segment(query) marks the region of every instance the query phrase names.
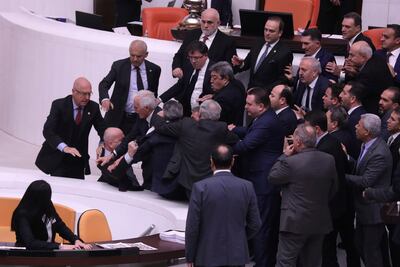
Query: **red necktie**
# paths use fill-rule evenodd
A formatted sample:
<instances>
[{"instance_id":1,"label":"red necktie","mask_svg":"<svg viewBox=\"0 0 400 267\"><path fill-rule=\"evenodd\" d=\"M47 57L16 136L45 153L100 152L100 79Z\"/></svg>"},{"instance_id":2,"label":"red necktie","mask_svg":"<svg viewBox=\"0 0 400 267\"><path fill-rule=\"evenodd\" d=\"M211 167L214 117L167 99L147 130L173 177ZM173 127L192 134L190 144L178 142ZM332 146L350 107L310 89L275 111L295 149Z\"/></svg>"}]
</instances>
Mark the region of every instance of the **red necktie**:
<instances>
[{"instance_id":1,"label":"red necktie","mask_svg":"<svg viewBox=\"0 0 400 267\"><path fill-rule=\"evenodd\" d=\"M202 39L203 43L207 43L205 42L209 39L208 36L205 35L202 37L203 41Z\"/></svg>"},{"instance_id":2,"label":"red necktie","mask_svg":"<svg viewBox=\"0 0 400 267\"><path fill-rule=\"evenodd\" d=\"M77 113L75 119L75 121L76 125L80 125L82 118L82 108L80 107L77 108Z\"/></svg>"}]
</instances>

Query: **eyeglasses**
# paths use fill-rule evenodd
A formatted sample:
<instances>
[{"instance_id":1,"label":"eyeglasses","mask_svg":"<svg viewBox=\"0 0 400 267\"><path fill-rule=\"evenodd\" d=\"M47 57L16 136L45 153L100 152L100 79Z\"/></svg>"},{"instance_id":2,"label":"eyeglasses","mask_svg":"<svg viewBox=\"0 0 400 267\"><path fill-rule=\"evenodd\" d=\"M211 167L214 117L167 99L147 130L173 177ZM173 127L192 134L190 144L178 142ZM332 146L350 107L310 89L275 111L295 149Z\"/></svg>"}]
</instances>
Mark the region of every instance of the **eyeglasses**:
<instances>
[{"instance_id":1,"label":"eyeglasses","mask_svg":"<svg viewBox=\"0 0 400 267\"><path fill-rule=\"evenodd\" d=\"M76 89L73 90L78 94L82 96L86 96L89 97L94 93L90 92L83 92Z\"/></svg>"},{"instance_id":2,"label":"eyeglasses","mask_svg":"<svg viewBox=\"0 0 400 267\"><path fill-rule=\"evenodd\" d=\"M205 56L203 55L199 56L187 56L187 58L191 61L197 61Z\"/></svg>"}]
</instances>

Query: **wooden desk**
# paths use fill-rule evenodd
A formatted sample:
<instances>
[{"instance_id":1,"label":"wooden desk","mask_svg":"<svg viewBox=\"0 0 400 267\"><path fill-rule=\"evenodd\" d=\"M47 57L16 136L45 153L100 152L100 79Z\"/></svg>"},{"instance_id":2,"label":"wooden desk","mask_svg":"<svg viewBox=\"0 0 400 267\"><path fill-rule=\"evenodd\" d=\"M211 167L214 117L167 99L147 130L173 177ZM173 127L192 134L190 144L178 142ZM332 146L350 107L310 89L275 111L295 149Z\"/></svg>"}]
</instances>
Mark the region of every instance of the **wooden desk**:
<instances>
[{"instance_id":1,"label":"wooden desk","mask_svg":"<svg viewBox=\"0 0 400 267\"><path fill-rule=\"evenodd\" d=\"M44 251L20 250L0 250L0 265L38 265L42 266L69 265L101 265L114 264L137 263L141 263L163 261L184 257L185 253L185 249L184 245L176 243L164 241L159 239L159 234L131 239L115 240L111 242L127 242L131 243L138 242L142 242L158 249L154 251L140 251L136 248L112 249L102 249L96 246L96 248L91 250L76 250L68 251L64 250ZM11 242L6 244L13 245ZM6 245L4 242L0 245Z\"/></svg>"},{"instance_id":2,"label":"wooden desk","mask_svg":"<svg viewBox=\"0 0 400 267\"><path fill-rule=\"evenodd\" d=\"M346 55L347 49L347 42L342 39L322 38L321 45L326 49L335 55L342 56ZM229 35L234 38L237 48L249 49L254 46L257 41L261 39L261 37L247 36L241 36L240 30L235 30ZM289 46L293 53L299 53L303 54L304 52L301 46L301 36L296 35L291 39L281 39L285 44ZM176 28L172 28L171 32L173 36L176 40L183 40L188 30L183 30Z\"/></svg>"}]
</instances>

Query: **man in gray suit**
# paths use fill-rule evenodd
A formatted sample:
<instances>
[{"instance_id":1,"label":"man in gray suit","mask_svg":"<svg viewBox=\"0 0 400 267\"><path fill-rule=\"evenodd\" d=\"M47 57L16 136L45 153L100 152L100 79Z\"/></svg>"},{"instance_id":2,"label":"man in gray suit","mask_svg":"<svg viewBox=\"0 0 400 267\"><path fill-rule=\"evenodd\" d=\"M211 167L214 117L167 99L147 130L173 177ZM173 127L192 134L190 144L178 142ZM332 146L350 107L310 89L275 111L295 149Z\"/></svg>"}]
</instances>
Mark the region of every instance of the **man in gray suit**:
<instances>
[{"instance_id":1,"label":"man in gray suit","mask_svg":"<svg viewBox=\"0 0 400 267\"><path fill-rule=\"evenodd\" d=\"M280 223L279 243L278 247L277 262L276 266L296 266L298 258L302 266L321 266L322 245L325 234L329 233L332 229L332 222L329 207L329 202L336 192L337 188L337 177L334 158L330 155L324 152L319 151L314 148L316 143L316 133L313 127L300 124L296 129L293 135L293 144L286 146L284 153L273 166L268 177L269 182L273 184L282 185L282 197Z\"/></svg>"},{"instance_id":2,"label":"man in gray suit","mask_svg":"<svg viewBox=\"0 0 400 267\"><path fill-rule=\"evenodd\" d=\"M376 115L368 113L362 115L356 127L356 136L362 143L360 155L353 169L353 175L346 174L346 179L353 185L354 191L354 199L356 215L356 225L355 242L366 267L373 266L383 266L382 257L382 252L380 248L380 243L386 234L385 227L380 214L380 211L383 204L374 202L367 200L363 197L363 191L367 188L378 188L390 186L392 167L392 158L391 153L385 141L380 137L381 125L381 119Z\"/></svg>"},{"instance_id":3,"label":"man in gray suit","mask_svg":"<svg viewBox=\"0 0 400 267\"><path fill-rule=\"evenodd\" d=\"M243 266L249 262L249 254L247 244L247 240L255 236L261 226L261 220L259 214L255 192L252 183L246 180L233 176L230 170L233 164L233 149L227 145L220 145L212 151L211 158L211 164L214 175L208 178L194 184L191 196L186 223L186 238L185 242L186 250L186 258L189 266L236 266Z\"/></svg>"}]
</instances>

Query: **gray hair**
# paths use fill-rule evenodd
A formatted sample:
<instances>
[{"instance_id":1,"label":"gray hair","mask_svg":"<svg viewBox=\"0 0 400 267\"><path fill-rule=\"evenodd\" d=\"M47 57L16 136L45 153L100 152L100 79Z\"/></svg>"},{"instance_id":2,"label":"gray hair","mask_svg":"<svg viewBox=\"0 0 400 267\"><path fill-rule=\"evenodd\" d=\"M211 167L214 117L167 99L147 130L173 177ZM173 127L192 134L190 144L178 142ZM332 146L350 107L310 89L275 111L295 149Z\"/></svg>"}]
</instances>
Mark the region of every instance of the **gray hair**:
<instances>
[{"instance_id":1,"label":"gray hair","mask_svg":"<svg viewBox=\"0 0 400 267\"><path fill-rule=\"evenodd\" d=\"M154 110L157 105L156 99L154 93L148 90L139 90L136 96L137 97L139 98L139 103L140 107L147 107L153 110Z\"/></svg>"},{"instance_id":2,"label":"gray hair","mask_svg":"<svg viewBox=\"0 0 400 267\"><path fill-rule=\"evenodd\" d=\"M370 46L367 42L363 41L359 41L353 44L354 46L355 44L356 50L361 56L368 58L371 58L373 54L372 48Z\"/></svg>"},{"instance_id":3,"label":"gray hair","mask_svg":"<svg viewBox=\"0 0 400 267\"><path fill-rule=\"evenodd\" d=\"M296 136L306 148L314 148L316 144L317 138L315 129L311 126L307 125L303 124L298 125L295 131L294 132L294 136Z\"/></svg>"},{"instance_id":4,"label":"gray hair","mask_svg":"<svg viewBox=\"0 0 400 267\"><path fill-rule=\"evenodd\" d=\"M232 67L228 62L224 61L221 61L214 64L210 67L210 72L214 72L213 71L219 74L222 78L226 78L230 80L232 80L234 79L234 75Z\"/></svg>"},{"instance_id":5,"label":"gray hair","mask_svg":"<svg viewBox=\"0 0 400 267\"><path fill-rule=\"evenodd\" d=\"M166 119L171 121L179 119L183 116L183 108L182 104L175 100L170 100L163 104L163 110L165 118Z\"/></svg>"},{"instance_id":6,"label":"gray hair","mask_svg":"<svg viewBox=\"0 0 400 267\"><path fill-rule=\"evenodd\" d=\"M321 65L319 61L319 60L314 57L308 56L306 56L302 58L301 61L310 61L312 70L316 71L320 74L322 72Z\"/></svg>"},{"instance_id":7,"label":"gray hair","mask_svg":"<svg viewBox=\"0 0 400 267\"><path fill-rule=\"evenodd\" d=\"M104 131L103 138L104 142L108 142L113 140L114 139L118 137L118 138L122 136L122 137L124 136L123 132L120 128L114 127L109 127Z\"/></svg>"},{"instance_id":8,"label":"gray hair","mask_svg":"<svg viewBox=\"0 0 400 267\"><path fill-rule=\"evenodd\" d=\"M203 119L216 120L214 121L219 120L221 111L221 106L216 101L212 100L205 100L200 106L200 118Z\"/></svg>"},{"instance_id":9,"label":"gray hair","mask_svg":"<svg viewBox=\"0 0 400 267\"><path fill-rule=\"evenodd\" d=\"M362 122L364 127L369 133L372 138L374 138L380 135L381 129L381 119L376 115L371 113L368 113L361 115Z\"/></svg>"},{"instance_id":10,"label":"gray hair","mask_svg":"<svg viewBox=\"0 0 400 267\"><path fill-rule=\"evenodd\" d=\"M331 121L336 122L339 129L346 125L348 120L348 114L346 110L343 106L336 106L329 109L329 110L331 113Z\"/></svg>"}]
</instances>

